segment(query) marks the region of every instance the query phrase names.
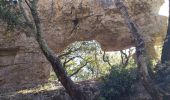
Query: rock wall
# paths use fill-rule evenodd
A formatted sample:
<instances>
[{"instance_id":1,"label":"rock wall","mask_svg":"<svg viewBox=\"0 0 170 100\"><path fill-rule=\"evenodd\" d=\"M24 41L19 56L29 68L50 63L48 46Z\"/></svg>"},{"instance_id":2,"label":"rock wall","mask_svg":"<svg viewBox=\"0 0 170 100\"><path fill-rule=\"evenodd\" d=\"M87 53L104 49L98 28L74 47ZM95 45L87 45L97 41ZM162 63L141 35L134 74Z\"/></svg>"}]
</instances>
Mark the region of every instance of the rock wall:
<instances>
[{"instance_id":1,"label":"rock wall","mask_svg":"<svg viewBox=\"0 0 170 100\"><path fill-rule=\"evenodd\" d=\"M116 8L114 4L114 0L50 0L52 1L42 0L44 1L39 3L39 8L41 19L43 20L44 24L43 24L45 36L51 48L52 48L57 52L61 52L68 45L76 41L92 40L96 40L100 43L103 50L109 51L125 49L133 46L133 39L130 35L127 27L124 22L124 20L121 16L119 12ZM148 44L152 46L161 42L166 32L166 28L167 18L162 16L158 15L159 9L165 0L128 0L123 0L128 8L131 17L139 26L143 34L145 40Z\"/></svg>"},{"instance_id":2,"label":"rock wall","mask_svg":"<svg viewBox=\"0 0 170 100\"><path fill-rule=\"evenodd\" d=\"M11 32L5 33L5 30L4 23L1 23L0 33L0 88L1 92L6 90L6 88L11 89L17 89L27 87L31 87L39 83L46 82L48 81L48 79L50 71L50 65L46 60L44 56L42 55L40 51L37 43L33 37L26 37L26 35L15 30L14 31L16 32Z\"/></svg>"},{"instance_id":3,"label":"rock wall","mask_svg":"<svg viewBox=\"0 0 170 100\"><path fill-rule=\"evenodd\" d=\"M56 53L60 53L62 51L71 43L77 41L92 40L96 40L100 43L103 50L109 51L125 49L133 46L133 38L130 36L129 31L122 18L119 12L114 5L114 0L51 0L40 0L38 7L39 7L39 13L42 21L42 25L45 37L49 45ZM46 60L42 54L34 38L35 37L27 37L24 32L18 30L14 30L14 32L5 32L5 27L6 27L4 23L0 23L0 87L3 88L8 87L16 88L39 83L44 82L48 80L50 68L50 64ZM123 0L127 6L130 13L131 18L138 24L143 34L142 34L144 38L147 43L147 47L153 51L153 45L161 43L162 39L163 39L166 32L166 24L167 18L158 15L159 9L163 3L164 0ZM29 17L29 10L26 11L26 13ZM29 9L24 4L24 9Z\"/></svg>"}]
</instances>

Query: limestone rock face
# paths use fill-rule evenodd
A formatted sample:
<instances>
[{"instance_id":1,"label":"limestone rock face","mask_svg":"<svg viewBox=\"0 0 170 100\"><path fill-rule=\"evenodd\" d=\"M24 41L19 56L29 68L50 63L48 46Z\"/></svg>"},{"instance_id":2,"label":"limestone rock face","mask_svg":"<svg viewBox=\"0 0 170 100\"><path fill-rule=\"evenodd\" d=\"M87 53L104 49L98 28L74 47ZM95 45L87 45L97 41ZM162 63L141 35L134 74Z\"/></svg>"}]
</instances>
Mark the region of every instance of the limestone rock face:
<instances>
[{"instance_id":1,"label":"limestone rock face","mask_svg":"<svg viewBox=\"0 0 170 100\"><path fill-rule=\"evenodd\" d=\"M1 23L0 34L0 88L1 92L5 91L7 88L11 90L11 89L15 90L16 89L28 87L31 87L38 84L38 83L47 82L48 80L49 75L50 71L50 65L40 51L37 43L34 38L30 37L31 38L26 37L26 35L16 31L14 32L4 33L4 23Z\"/></svg>"},{"instance_id":2,"label":"limestone rock face","mask_svg":"<svg viewBox=\"0 0 170 100\"><path fill-rule=\"evenodd\" d=\"M121 16L119 12L116 8L114 4L114 0L39 0L38 8L40 17L41 17L44 35L50 47L57 53L59 53L63 50L70 44L76 41L92 40L96 40L100 43L103 50L109 51L125 49L134 46L133 40L126 25L125 26L124 20ZM5 33L5 27L3 23L0 23L0 83L0 87L20 87L26 84L36 83L43 82L47 81L48 77L49 77L50 65L42 54L34 37L27 37L24 33L17 31L10 33ZM142 32L142 34L149 47L154 45L160 43L166 32L166 24L167 18L162 16L158 15L159 9L163 3L164 0L123 0L127 6L131 17L139 26ZM27 11L27 15L29 15L29 11ZM24 8L27 9L27 7Z\"/></svg>"},{"instance_id":3,"label":"limestone rock face","mask_svg":"<svg viewBox=\"0 0 170 100\"><path fill-rule=\"evenodd\" d=\"M58 52L62 51L66 46L73 42L77 41L90 40L94 40L98 41L101 45L102 49L108 51L119 50L131 47L133 46L133 39L129 33L127 26L124 22L124 20L121 16L119 12L116 8L114 4L114 0L50 0L52 1L47 0L43 0L39 4L40 15L44 23L43 24L44 30L44 34L51 48ZM157 44L161 42L166 32L166 26L167 21L166 17L158 15L159 10L161 6L164 2L164 0L124 0L124 4L126 4L130 14L131 18L137 23L141 30L145 40L148 44L152 46L156 43Z\"/></svg>"}]
</instances>

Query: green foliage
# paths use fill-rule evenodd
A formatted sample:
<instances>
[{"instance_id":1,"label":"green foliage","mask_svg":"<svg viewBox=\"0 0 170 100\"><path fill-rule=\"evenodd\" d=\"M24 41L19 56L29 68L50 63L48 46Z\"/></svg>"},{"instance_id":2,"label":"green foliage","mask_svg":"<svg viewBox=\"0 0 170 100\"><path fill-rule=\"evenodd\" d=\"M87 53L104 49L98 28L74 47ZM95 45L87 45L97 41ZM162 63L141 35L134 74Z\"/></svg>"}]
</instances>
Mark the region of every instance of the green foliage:
<instances>
[{"instance_id":1,"label":"green foliage","mask_svg":"<svg viewBox=\"0 0 170 100\"><path fill-rule=\"evenodd\" d=\"M93 41L85 41L72 43L63 53L59 56L62 62L64 67L66 70L68 74L68 76L72 75L73 73L77 71L77 69L81 68L78 72L71 77L73 80L78 81L91 79L95 79L101 77L103 77L110 72L111 68L112 65L116 65L122 63L121 56L119 51L115 52L103 52L100 46L96 41L92 40ZM131 66L136 66L132 57L130 57L128 62L128 66L125 67L127 68L131 68Z\"/></svg>"},{"instance_id":2,"label":"green foliage","mask_svg":"<svg viewBox=\"0 0 170 100\"><path fill-rule=\"evenodd\" d=\"M72 74L73 73L79 68L83 66L84 66L79 72L72 77L73 80L77 80L77 81L90 79L97 78L103 76L104 76L109 72L110 68L110 67L107 63L103 61L103 51L101 49L99 44L95 41L83 41L81 42L76 42L70 45L63 53L63 54L64 56L60 57L60 58L64 64L66 62L68 63L66 63L64 67L66 68L68 75ZM68 62L67 62L70 59L72 59ZM66 55L64 55L64 54L68 54Z\"/></svg>"},{"instance_id":3,"label":"green foliage","mask_svg":"<svg viewBox=\"0 0 170 100\"><path fill-rule=\"evenodd\" d=\"M157 83L165 82L166 83L170 83L170 69L169 65L170 67L170 62L165 62L167 63L161 64L158 63L155 68L156 74L155 75Z\"/></svg>"},{"instance_id":4,"label":"green foliage","mask_svg":"<svg viewBox=\"0 0 170 100\"><path fill-rule=\"evenodd\" d=\"M6 23L7 23L8 27L7 25L7 30L9 30L13 29L16 25L20 24L22 27L23 23L21 18L22 16L22 11L17 7L15 6L17 5L10 5L9 2L8 2L5 0L1 0L0 3L0 19Z\"/></svg>"},{"instance_id":5,"label":"green foliage","mask_svg":"<svg viewBox=\"0 0 170 100\"><path fill-rule=\"evenodd\" d=\"M111 71L110 74L106 75L104 79L103 80L103 85L101 89L101 94L104 100L119 100L121 96L122 97L125 96L129 96L132 92L132 91L131 87L134 82L135 82L136 78L136 74L134 74L134 68L129 69L125 69L121 67L121 65L117 66L113 66Z\"/></svg>"}]
</instances>

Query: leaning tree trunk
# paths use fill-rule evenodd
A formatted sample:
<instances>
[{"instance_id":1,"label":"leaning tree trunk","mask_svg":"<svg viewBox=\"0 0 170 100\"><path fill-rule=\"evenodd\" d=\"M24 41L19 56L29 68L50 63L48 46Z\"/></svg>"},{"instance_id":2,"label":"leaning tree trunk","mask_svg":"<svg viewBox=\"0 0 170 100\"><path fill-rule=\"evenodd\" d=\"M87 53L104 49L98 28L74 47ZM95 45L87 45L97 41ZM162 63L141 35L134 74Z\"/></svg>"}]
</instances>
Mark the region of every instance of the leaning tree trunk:
<instances>
[{"instance_id":1,"label":"leaning tree trunk","mask_svg":"<svg viewBox=\"0 0 170 100\"><path fill-rule=\"evenodd\" d=\"M162 100L162 94L161 94L159 89L154 83L151 79L148 73L146 56L145 43L142 36L141 37L141 32L140 32L138 27L136 23L135 23L130 19L126 6L122 3L124 2L120 2L120 0L116 0L114 1L116 6L121 13L125 21L125 22L127 25L135 41L136 53L137 58L137 62L139 70L138 75L144 86L153 99L154 100Z\"/></svg>"},{"instance_id":2,"label":"leaning tree trunk","mask_svg":"<svg viewBox=\"0 0 170 100\"><path fill-rule=\"evenodd\" d=\"M169 17L168 24L168 28L166 38L164 42L163 49L162 50L161 63L165 63L170 61L170 15ZM169 2L169 16L170 14L170 0Z\"/></svg>"},{"instance_id":3,"label":"leaning tree trunk","mask_svg":"<svg viewBox=\"0 0 170 100\"><path fill-rule=\"evenodd\" d=\"M73 100L88 100L84 93L79 88L79 86L74 83L67 75L66 71L63 67L61 62L59 58L48 46L45 40L42 36L43 30L42 32L40 17L39 19L37 8L37 4L38 0L33 0L30 4L32 5L29 5L29 3L27 0L26 2L29 7L34 21L36 31L35 29L35 31L37 42L38 42L41 49L43 53L47 59L51 64L53 69L59 80L66 90L70 96Z\"/></svg>"}]
</instances>

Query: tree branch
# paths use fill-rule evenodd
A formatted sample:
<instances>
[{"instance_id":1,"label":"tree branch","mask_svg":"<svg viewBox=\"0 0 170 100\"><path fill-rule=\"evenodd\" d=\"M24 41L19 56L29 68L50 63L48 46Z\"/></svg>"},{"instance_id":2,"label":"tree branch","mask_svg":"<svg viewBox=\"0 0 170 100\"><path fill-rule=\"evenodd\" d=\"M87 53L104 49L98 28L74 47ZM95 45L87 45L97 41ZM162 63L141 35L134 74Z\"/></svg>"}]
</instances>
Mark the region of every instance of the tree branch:
<instances>
[{"instance_id":1,"label":"tree branch","mask_svg":"<svg viewBox=\"0 0 170 100\"><path fill-rule=\"evenodd\" d=\"M73 100L88 100L84 93L79 88L75 83L74 85L74 82L68 77L66 72L62 65L62 64L59 58L54 52L54 51L50 49L52 48L49 48L45 40L42 36L43 30L42 32L40 17L39 19L37 8L37 4L38 0L32 0L34 1L30 2L31 4L30 9L32 16L34 20L36 31L36 39L39 44L40 47L43 53L47 59L51 64L53 69L57 76L59 80Z\"/></svg>"},{"instance_id":2,"label":"tree branch","mask_svg":"<svg viewBox=\"0 0 170 100\"><path fill-rule=\"evenodd\" d=\"M137 61L139 71L138 74L140 75L138 75L143 84L145 88L154 100L160 100L164 99L161 97L163 96L159 87L155 84L154 83L152 79L150 77L148 73L146 56L145 43L142 36L141 37L141 32L140 32L138 27L137 24L132 21L129 16L128 11L126 7L123 3L124 2L120 2L120 0L116 0L114 1L117 8L121 13L123 18L124 18L125 22L127 25L130 31L130 32L134 38L135 42L136 51Z\"/></svg>"},{"instance_id":3,"label":"tree branch","mask_svg":"<svg viewBox=\"0 0 170 100\"><path fill-rule=\"evenodd\" d=\"M84 65L79 68L73 73L70 75L68 76L70 77L74 76L76 74L84 67L88 64L87 61Z\"/></svg>"},{"instance_id":4,"label":"tree branch","mask_svg":"<svg viewBox=\"0 0 170 100\"><path fill-rule=\"evenodd\" d=\"M130 48L128 53L130 54L126 54L126 50L125 53L122 49L120 52L121 54L121 58L123 66L126 67L128 64L129 60L131 56Z\"/></svg>"},{"instance_id":5,"label":"tree branch","mask_svg":"<svg viewBox=\"0 0 170 100\"><path fill-rule=\"evenodd\" d=\"M81 56L73 56L75 57L71 57L71 58L67 60L66 58L63 64L63 67L66 68L66 64L70 62L70 61L75 59L76 58Z\"/></svg>"},{"instance_id":6,"label":"tree branch","mask_svg":"<svg viewBox=\"0 0 170 100\"><path fill-rule=\"evenodd\" d=\"M108 57L106 60L106 52L104 51L103 57L103 61L107 63L108 63L109 66L112 67L112 64L110 63Z\"/></svg>"},{"instance_id":7,"label":"tree branch","mask_svg":"<svg viewBox=\"0 0 170 100\"><path fill-rule=\"evenodd\" d=\"M78 48L74 50L71 49L67 52L58 56L60 58L61 58L70 54L73 52L78 51L80 49Z\"/></svg>"}]
</instances>

